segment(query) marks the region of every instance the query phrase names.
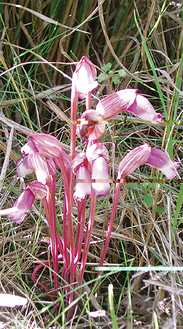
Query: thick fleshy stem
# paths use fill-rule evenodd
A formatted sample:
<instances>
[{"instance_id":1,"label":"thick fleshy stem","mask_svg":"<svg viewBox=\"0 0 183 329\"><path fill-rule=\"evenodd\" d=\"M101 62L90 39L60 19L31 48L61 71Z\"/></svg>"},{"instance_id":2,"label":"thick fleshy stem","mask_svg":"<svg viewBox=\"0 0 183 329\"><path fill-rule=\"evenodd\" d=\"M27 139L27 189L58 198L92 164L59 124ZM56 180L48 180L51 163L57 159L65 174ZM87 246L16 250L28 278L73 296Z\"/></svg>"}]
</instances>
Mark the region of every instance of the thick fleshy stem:
<instances>
[{"instance_id":1,"label":"thick fleshy stem","mask_svg":"<svg viewBox=\"0 0 183 329\"><path fill-rule=\"evenodd\" d=\"M87 229L86 233L85 238L84 248L82 257L80 270L78 280L78 286L80 286L81 285L84 273L84 271L86 264L88 253L90 245L91 236L94 223L96 207L96 203L97 197L92 191L91 198L90 211L89 216Z\"/></svg>"}]
</instances>

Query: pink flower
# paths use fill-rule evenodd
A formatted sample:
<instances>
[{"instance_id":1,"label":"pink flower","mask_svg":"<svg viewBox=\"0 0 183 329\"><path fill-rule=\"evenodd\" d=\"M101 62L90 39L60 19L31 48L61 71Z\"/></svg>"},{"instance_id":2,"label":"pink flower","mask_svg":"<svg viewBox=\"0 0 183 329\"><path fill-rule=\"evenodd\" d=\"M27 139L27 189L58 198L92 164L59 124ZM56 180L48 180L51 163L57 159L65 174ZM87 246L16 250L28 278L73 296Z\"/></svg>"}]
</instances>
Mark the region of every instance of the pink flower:
<instances>
[{"instance_id":1,"label":"pink flower","mask_svg":"<svg viewBox=\"0 0 183 329\"><path fill-rule=\"evenodd\" d=\"M151 153L151 148L149 144L147 143L145 144L135 148L126 155L122 160L119 165L119 170L118 174L117 179L122 179L126 176L130 174L141 165L146 164Z\"/></svg>"},{"instance_id":2,"label":"pink flower","mask_svg":"<svg viewBox=\"0 0 183 329\"><path fill-rule=\"evenodd\" d=\"M19 177L25 178L25 176L31 173L32 173L32 168L31 170L27 162L27 158L21 158L19 159L18 159L15 165L16 167L16 171Z\"/></svg>"},{"instance_id":3,"label":"pink flower","mask_svg":"<svg viewBox=\"0 0 183 329\"><path fill-rule=\"evenodd\" d=\"M25 156L29 155L30 154L38 152L38 149L36 147L34 142L30 139L21 147L21 151L20 149L22 155Z\"/></svg>"},{"instance_id":4,"label":"pink flower","mask_svg":"<svg viewBox=\"0 0 183 329\"><path fill-rule=\"evenodd\" d=\"M128 111L128 109L134 102L136 98L137 90L135 89L125 89L117 92L115 92L105 97L99 101L96 107L96 111L104 118L102 119L108 119L113 117L123 111Z\"/></svg>"},{"instance_id":5,"label":"pink flower","mask_svg":"<svg viewBox=\"0 0 183 329\"><path fill-rule=\"evenodd\" d=\"M108 195L110 190L109 177L109 170L108 163L104 157L100 156L97 159L92 162L91 170L92 180L92 189L95 195L99 196L103 196ZM96 180L96 182L93 182L93 180Z\"/></svg>"},{"instance_id":6,"label":"pink flower","mask_svg":"<svg viewBox=\"0 0 183 329\"><path fill-rule=\"evenodd\" d=\"M81 124L77 125L77 133L81 140L85 140L85 137L89 137L90 140L94 140L100 138L98 137L102 136L105 130L105 124L103 119L101 115L95 110L89 109L91 110L86 110L82 115L79 121L81 122L79 123Z\"/></svg>"},{"instance_id":7,"label":"pink flower","mask_svg":"<svg viewBox=\"0 0 183 329\"><path fill-rule=\"evenodd\" d=\"M91 165L91 167L92 189L95 195L100 196L108 195L110 190L109 177L109 167L108 169L109 156L107 148L101 143L97 143L90 146L88 146L87 149L86 154L87 158Z\"/></svg>"},{"instance_id":8,"label":"pink flower","mask_svg":"<svg viewBox=\"0 0 183 329\"><path fill-rule=\"evenodd\" d=\"M100 156L101 156L106 159L107 162L109 162L109 154L107 148L101 143L96 143L92 145L87 147L86 154L86 156L88 160L90 163L95 160Z\"/></svg>"},{"instance_id":9,"label":"pink flower","mask_svg":"<svg viewBox=\"0 0 183 329\"><path fill-rule=\"evenodd\" d=\"M91 180L90 173L88 169L85 164L81 164L76 171L76 180L78 180L75 187L74 197L77 201L81 201L86 197L91 195ZM83 182L79 182L80 179Z\"/></svg>"},{"instance_id":10,"label":"pink flower","mask_svg":"<svg viewBox=\"0 0 183 329\"><path fill-rule=\"evenodd\" d=\"M37 152L29 155L27 159L27 163L30 169L35 172L36 177L38 181L44 184L46 184L49 180L50 174L46 159Z\"/></svg>"},{"instance_id":11,"label":"pink flower","mask_svg":"<svg viewBox=\"0 0 183 329\"><path fill-rule=\"evenodd\" d=\"M96 77L97 77L97 73L96 69L93 64L87 57L83 56L79 62L77 63L75 72L73 73L72 82L75 86L77 94L80 99L84 99L86 97L87 93L97 89L98 85L97 81L95 81Z\"/></svg>"},{"instance_id":12,"label":"pink flower","mask_svg":"<svg viewBox=\"0 0 183 329\"><path fill-rule=\"evenodd\" d=\"M89 164L85 154L84 152L80 152L74 159L72 162L72 169L75 174L76 172L76 180L79 182L76 183L74 197L77 201L81 201L86 197L91 195L91 178L90 173L88 168ZM79 180L81 180L81 182L78 181Z\"/></svg>"},{"instance_id":13,"label":"pink flower","mask_svg":"<svg viewBox=\"0 0 183 329\"><path fill-rule=\"evenodd\" d=\"M167 152L154 148L150 150L152 151L151 152L150 155L148 159L147 164L162 171L165 176L169 179L173 179L177 174L177 171L180 167L180 163L178 162L173 162L170 158Z\"/></svg>"},{"instance_id":14,"label":"pink flower","mask_svg":"<svg viewBox=\"0 0 183 329\"><path fill-rule=\"evenodd\" d=\"M147 98L139 94L138 93L135 99L135 100L130 107L128 107L127 111L132 113L137 116L141 118L142 120L153 121L157 123L161 121L162 119L162 115L158 113L156 113L154 108Z\"/></svg>"},{"instance_id":15,"label":"pink flower","mask_svg":"<svg viewBox=\"0 0 183 329\"><path fill-rule=\"evenodd\" d=\"M16 163L16 170L17 174L21 177L25 177L25 176L33 171L34 172L35 172L37 180L45 185L48 180L49 180L50 172L50 170L53 174L53 167L50 166L48 167L46 159L40 155L38 151L34 151L36 152L32 152L24 159L19 159ZM27 143L23 146L27 147ZM55 174L56 172L56 167L55 169Z\"/></svg>"},{"instance_id":16,"label":"pink flower","mask_svg":"<svg viewBox=\"0 0 183 329\"><path fill-rule=\"evenodd\" d=\"M41 200L46 197L47 193L48 193L47 188L45 185L38 181L33 181L29 183L28 182L27 189L28 187L33 194L36 200L37 199Z\"/></svg>"},{"instance_id":17,"label":"pink flower","mask_svg":"<svg viewBox=\"0 0 183 329\"><path fill-rule=\"evenodd\" d=\"M55 157L60 157L62 153L62 145L58 139L53 136L49 134L39 133L35 133L31 136L30 137L30 142L31 140L34 144L34 145L42 156L54 158Z\"/></svg>"},{"instance_id":18,"label":"pink flower","mask_svg":"<svg viewBox=\"0 0 183 329\"><path fill-rule=\"evenodd\" d=\"M24 219L31 207L34 201L35 197L34 195L29 188L27 188L21 193L15 202L13 207L8 209L11 210L6 214L7 218L11 218L10 219L18 224L22 223ZM9 210L7 209L6 209L7 212Z\"/></svg>"},{"instance_id":19,"label":"pink flower","mask_svg":"<svg viewBox=\"0 0 183 329\"><path fill-rule=\"evenodd\" d=\"M177 174L177 169L179 169L180 165L180 163L172 161L167 153L161 150L157 149L151 149L151 148L148 143L143 145L138 147L137 147L128 153L122 160L119 165L118 179L122 179L126 176L130 174L137 168L141 165L146 164L147 164L162 171L166 176L169 180L170 179L174 178Z\"/></svg>"}]
</instances>

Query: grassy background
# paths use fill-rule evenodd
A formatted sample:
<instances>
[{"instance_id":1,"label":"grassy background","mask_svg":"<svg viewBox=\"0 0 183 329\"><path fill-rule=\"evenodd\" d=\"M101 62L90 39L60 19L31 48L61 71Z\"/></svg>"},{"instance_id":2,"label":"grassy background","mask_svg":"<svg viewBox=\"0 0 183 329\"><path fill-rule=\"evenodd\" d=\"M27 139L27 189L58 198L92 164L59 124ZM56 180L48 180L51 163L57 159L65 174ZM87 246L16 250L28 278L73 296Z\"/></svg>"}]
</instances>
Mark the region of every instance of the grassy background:
<instances>
[{"instance_id":1,"label":"grassy background","mask_svg":"<svg viewBox=\"0 0 183 329\"><path fill-rule=\"evenodd\" d=\"M10 2L0 2L0 155L0 190L0 208L11 207L20 192L32 177L26 178L25 183L19 180L14 169L15 162L20 156L20 148L25 142L31 130L52 133L65 144L64 149L68 152L69 142L69 125L65 122L70 113L70 86L74 63L84 55L89 57L96 66L99 74L99 88L94 94L92 102L94 108L99 98L121 88L136 88L152 102L154 106L163 116L165 122L157 126L138 121L133 117L122 115L118 116L115 121L110 121L101 140L107 147L111 156L111 177L116 177L118 164L127 151L147 141L154 147L164 148L175 161L182 161L182 99L183 95L182 82L183 52L183 15L181 3L177 1L132 1L118 0L104 1L85 0L15 1ZM168 183L161 174L144 166L129 177L133 179L144 179L143 183L129 183L124 185L121 191L119 206L108 252L106 264L123 264L127 266L182 266L183 245L182 238L183 203L182 166L179 172L180 177ZM99 197L87 269L85 276L86 284L83 294L79 297L82 311L76 314L73 323L73 327L106 328L102 318L94 318L87 313L97 310L99 305L107 311L107 316L113 323L110 327L175 328L181 328L183 324L182 288L183 280L182 271L176 273L151 271L147 273L125 272L106 273L97 292L98 298L91 301L86 300L87 288L96 276L95 266L99 260L112 203L113 192L111 188L111 195L104 199ZM54 307L43 290L33 284L31 277L35 264L51 258L48 239L49 233L39 201L33 207L31 212L20 226L14 224L5 218L1 218L0 239L0 267L1 291L17 294L29 298L29 304L25 308L0 309L0 324L2 328L38 328L65 327L65 308L60 313L61 325L57 324L54 314ZM57 191L58 221L62 221L62 205L63 189L62 180L58 172ZM40 273L41 278L52 290L51 269L47 268ZM109 283L113 284L114 299L111 298L112 291L107 292ZM80 102L78 116L84 111L84 104ZM63 304L64 298L61 288L60 299ZM73 221L77 221L75 207ZM83 148L78 139L78 149ZM108 295L111 303L108 309ZM148 181L149 177L155 181Z\"/></svg>"}]
</instances>

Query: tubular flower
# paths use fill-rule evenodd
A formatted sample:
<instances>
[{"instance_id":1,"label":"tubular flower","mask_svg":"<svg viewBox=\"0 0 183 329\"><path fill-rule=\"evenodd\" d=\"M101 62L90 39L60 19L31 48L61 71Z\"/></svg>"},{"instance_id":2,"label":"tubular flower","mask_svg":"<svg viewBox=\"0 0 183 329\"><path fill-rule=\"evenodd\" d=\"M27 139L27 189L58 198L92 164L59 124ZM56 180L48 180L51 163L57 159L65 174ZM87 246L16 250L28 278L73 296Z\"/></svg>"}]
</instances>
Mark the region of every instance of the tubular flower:
<instances>
[{"instance_id":1,"label":"tubular flower","mask_svg":"<svg viewBox=\"0 0 183 329\"><path fill-rule=\"evenodd\" d=\"M134 102L132 104L127 110L127 111L132 113L137 116L141 118L142 120L153 121L157 123L161 121L162 120L162 116L160 113L156 113L154 108L147 98L139 94L137 94L137 95Z\"/></svg>"},{"instance_id":2,"label":"tubular flower","mask_svg":"<svg viewBox=\"0 0 183 329\"><path fill-rule=\"evenodd\" d=\"M180 163L178 162L173 162L170 158L167 152L154 148L150 150L152 151L151 152L150 155L148 159L147 164L162 171L165 176L169 179L173 179L177 174L177 171L180 167Z\"/></svg>"},{"instance_id":3,"label":"tubular flower","mask_svg":"<svg viewBox=\"0 0 183 329\"><path fill-rule=\"evenodd\" d=\"M115 92L105 97L99 101L96 107L96 111L101 115L102 115L103 119L108 119L113 117L123 111L128 111L128 109L134 102L136 98L137 90L135 89L126 89Z\"/></svg>"},{"instance_id":4,"label":"tubular flower","mask_svg":"<svg viewBox=\"0 0 183 329\"><path fill-rule=\"evenodd\" d=\"M19 196L15 202L13 207L2 210L0 210L0 216L5 215L13 221L17 223L17 224L21 224L23 222L24 218L27 214L31 207L33 203L35 198L38 199L42 199L46 197L47 193L47 189L45 185L37 181L32 181L34 182L29 183L27 187Z\"/></svg>"},{"instance_id":5,"label":"tubular flower","mask_svg":"<svg viewBox=\"0 0 183 329\"><path fill-rule=\"evenodd\" d=\"M72 82L75 86L77 94L80 99L84 99L86 97L87 93L95 90L98 86L98 82L96 81L95 80L97 76L97 72L96 69L93 64L87 57L83 56L79 62L77 63L75 72L73 73Z\"/></svg>"},{"instance_id":6,"label":"tubular flower","mask_svg":"<svg viewBox=\"0 0 183 329\"><path fill-rule=\"evenodd\" d=\"M74 197L77 201L81 201L86 197L91 195L91 180L90 173L86 165L85 164L81 164L76 171L76 179L79 180L80 180L81 178L82 182L77 182L75 188Z\"/></svg>"},{"instance_id":7,"label":"tubular flower","mask_svg":"<svg viewBox=\"0 0 183 329\"><path fill-rule=\"evenodd\" d=\"M75 190L74 197L77 201L81 201L86 197L91 195L91 180L90 173L88 167L89 164L88 163L86 156L84 152L81 152L75 157L72 163L72 168L73 170L76 174L76 179L79 180L80 180L81 178L82 182L77 182L76 185Z\"/></svg>"},{"instance_id":8,"label":"tubular flower","mask_svg":"<svg viewBox=\"0 0 183 329\"><path fill-rule=\"evenodd\" d=\"M37 199L41 200L46 197L48 190L47 192L47 187L45 185L38 181L33 181L29 183L28 184L27 186L34 195L35 199Z\"/></svg>"},{"instance_id":9,"label":"tubular flower","mask_svg":"<svg viewBox=\"0 0 183 329\"><path fill-rule=\"evenodd\" d=\"M109 177L109 172L108 163L104 157L100 156L97 159L92 162L91 170L92 180L96 180L96 182L92 182L92 189L95 195L99 196L103 196L108 195L110 190Z\"/></svg>"},{"instance_id":10,"label":"tubular flower","mask_svg":"<svg viewBox=\"0 0 183 329\"><path fill-rule=\"evenodd\" d=\"M100 196L108 195L110 190L109 177L109 167L108 169L109 156L107 148L101 143L96 143L91 146L87 147L86 155L88 159L88 160L91 164L91 171L92 185L92 189L95 195ZM96 179L96 182L92 182L95 181Z\"/></svg>"},{"instance_id":11,"label":"tubular flower","mask_svg":"<svg viewBox=\"0 0 183 329\"><path fill-rule=\"evenodd\" d=\"M37 133L30 137L29 141L21 148L21 153L24 157L24 159L19 159L16 164L16 169L17 173L20 177L24 177L32 171L35 172L37 180L45 184L49 179L50 175L55 176L56 172L56 167L54 159L61 158L63 154L61 143L54 137L50 135L39 133Z\"/></svg>"},{"instance_id":12,"label":"tubular flower","mask_svg":"<svg viewBox=\"0 0 183 329\"><path fill-rule=\"evenodd\" d=\"M32 141L37 149L41 155L46 157L48 158L52 157L50 158L60 157L62 153L62 145L59 140L58 140L53 136L48 134L40 133L35 133L31 136L30 137L30 141Z\"/></svg>"},{"instance_id":13,"label":"tubular flower","mask_svg":"<svg viewBox=\"0 0 183 329\"><path fill-rule=\"evenodd\" d=\"M5 216L18 224L22 223L24 219L31 207L34 201L35 197L34 195L29 188L27 188L21 193L15 202L13 207L11 209L10 207L11 213L10 213Z\"/></svg>"},{"instance_id":14,"label":"tubular flower","mask_svg":"<svg viewBox=\"0 0 183 329\"><path fill-rule=\"evenodd\" d=\"M151 148L149 144L147 143L145 144L135 148L126 155L122 160L119 165L119 169L117 179L122 179L126 176L130 174L141 165L146 164L151 153Z\"/></svg>"}]
</instances>

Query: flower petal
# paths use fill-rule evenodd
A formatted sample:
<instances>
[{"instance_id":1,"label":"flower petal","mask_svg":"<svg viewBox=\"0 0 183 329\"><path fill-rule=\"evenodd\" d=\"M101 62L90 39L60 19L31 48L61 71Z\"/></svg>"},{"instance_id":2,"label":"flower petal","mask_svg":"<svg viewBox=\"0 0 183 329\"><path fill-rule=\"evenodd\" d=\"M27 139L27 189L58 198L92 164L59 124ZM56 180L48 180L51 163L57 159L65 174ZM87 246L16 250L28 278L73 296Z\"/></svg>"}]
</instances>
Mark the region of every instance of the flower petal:
<instances>
[{"instance_id":1,"label":"flower petal","mask_svg":"<svg viewBox=\"0 0 183 329\"><path fill-rule=\"evenodd\" d=\"M52 158L61 156L62 152L62 145L58 139L53 136L49 134L39 133L35 133L31 136L30 137L30 141L31 139L38 150L40 154L44 156L49 158L50 157Z\"/></svg>"},{"instance_id":2,"label":"flower petal","mask_svg":"<svg viewBox=\"0 0 183 329\"><path fill-rule=\"evenodd\" d=\"M126 155L122 160L119 165L119 170L118 174L117 179L122 179L126 176L130 174L141 165L146 164L151 153L151 148L149 144L147 143L145 144L135 148Z\"/></svg>"},{"instance_id":3,"label":"flower petal","mask_svg":"<svg viewBox=\"0 0 183 329\"><path fill-rule=\"evenodd\" d=\"M77 125L77 133L81 140L85 140L85 138L89 136L89 139L92 140L98 139L101 135L102 136L105 130L105 124L103 119L101 115L95 110L89 109L91 110L86 110L82 115L79 121L81 122L79 123L81 124Z\"/></svg>"},{"instance_id":4,"label":"flower petal","mask_svg":"<svg viewBox=\"0 0 183 329\"><path fill-rule=\"evenodd\" d=\"M81 201L86 197L91 195L91 180L90 173L88 169L85 165L82 165L77 169L76 174L76 178L77 180L81 179L83 181L81 182L77 182L76 185L75 190L74 197L77 201Z\"/></svg>"},{"instance_id":5,"label":"flower petal","mask_svg":"<svg viewBox=\"0 0 183 329\"><path fill-rule=\"evenodd\" d=\"M47 193L47 189L45 185L38 181L33 181L27 184L29 185L27 186L33 194L36 200L37 199L44 199L42 198L46 197Z\"/></svg>"},{"instance_id":6,"label":"flower petal","mask_svg":"<svg viewBox=\"0 0 183 329\"><path fill-rule=\"evenodd\" d=\"M6 216L18 224L22 223L22 222L30 209L33 203L35 198L33 193L31 192L29 188L27 188L21 193L15 202L13 208L16 210L15 213Z\"/></svg>"},{"instance_id":7,"label":"flower petal","mask_svg":"<svg viewBox=\"0 0 183 329\"><path fill-rule=\"evenodd\" d=\"M108 195L110 190L109 177L109 172L108 163L104 157L100 156L95 160L93 161L91 169L92 179L99 181L97 182L92 182L92 189L95 195L99 196L103 196Z\"/></svg>"},{"instance_id":8,"label":"flower petal","mask_svg":"<svg viewBox=\"0 0 183 329\"><path fill-rule=\"evenodd\" d=\"M98 85L98 82L96 81L95 80L97 76L97 72L95 67L93 64L87 57L83 56L76 66L76 69L74 73L73 74L72 80L73 82L71 83L75 84L77 94L80 99L84 99L86 97L87 93L97 89Z\"/></svg>"},{"instance_id":9,"label":"flower petal","mask_svg":"<svg viewBox=\"0 0 183 329\"><path fill-rule=\"evenodd\" d=\"M19 177L23 177L23 178L27 175L31 173L32 173L32 169L30 169L27 162L27 157L26 159L21 158L19 159L18 159L15 165L16 167L16 171Z\"/></svg>"},{"instance_id":10,"label":"flower petal","mask_svg":"<svg viewBox=\"0 0 183 329\"><path fill-rule=\"evenodd\" d=\"M162 171L165 176L169 179L173 179L177 174L177 171L180 167L180 163L178 162L173 162L170 158L167 152L164 151L159 149L153 148L152 150L151 148L151 153L148 159L147 164Z\"/></svg>"},{"instance_id":11,"label":"flower petal","mask_svg":"<svg viewBox=\"0 0 183 329\"><path fill-rule=\"evenodd\" d=\"M46 184L47 180L48 180L50 175L48 167L46 160L41 154L37 152L38 153L33 153L28 156L27 161L28 165L30 169L35 172L37 180L42 183L45 184Z\"/></svg>"},{"instance_id":12,"label":"flower petal","mask_svg":"<svg viewBox=\"0 0 183 329\"><path fill-rule=\"evenodd\" d=\"M91 162L95 160L100 156L102 156L108 163L109 161L109 154L107 148L101 143L98 143L94 144L90 146L88 146L86 152L86 156L89 162Z\"/></svg>"},{"instance_id":13,"label":"flower petal","mask_svg":"<svg viewBox=\"0 0 183 329\"><path fill-rule=\"evenodd\" d=\"M38 150L35 145L35 143L31 140L29 139L27 143L24 144L21 148L21 154L24 156L26 156L30 154L38 152Z\"/></svg>"},{"instance_id":14,"label":"flower petal","mask_svg":"<svg viewBox=\"0 0 183 329\"><path fill-rule=\"evenodd\" d=\"M139 94L136 97L135 101L133 103L127 110L129 112L139 117L143 120L153 121L158 123L159 122L162 120L162 116L160 113L156 113L154 108L147 98Z\"/></svg>"},{"instance_id":15,"label":"flower petal","mask_svg":"<svg viewBox=\"0 0 183 329\"><path fill-rule=\"evenodd\" d=\"M137 92L137 90L135 89L125 89L117 92L115 92L105 97L101 100L98 103L96 107L96 111L105 119L111 118L123 111L127 111L130 106L132 105L135 100Z\"/></svg>"}]
</instances>

